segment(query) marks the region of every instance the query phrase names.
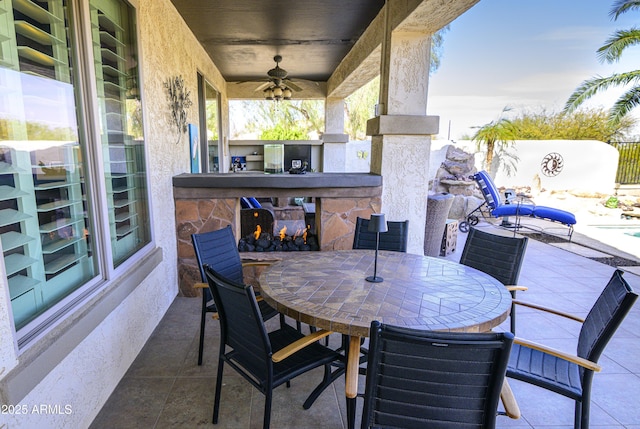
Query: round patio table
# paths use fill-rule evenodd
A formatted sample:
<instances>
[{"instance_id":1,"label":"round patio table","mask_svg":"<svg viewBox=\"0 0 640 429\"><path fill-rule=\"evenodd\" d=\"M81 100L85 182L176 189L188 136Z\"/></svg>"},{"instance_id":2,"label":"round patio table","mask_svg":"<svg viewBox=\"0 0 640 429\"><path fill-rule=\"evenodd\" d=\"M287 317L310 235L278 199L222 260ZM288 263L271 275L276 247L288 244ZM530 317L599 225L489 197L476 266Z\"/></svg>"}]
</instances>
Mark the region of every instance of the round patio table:
<instances>
[{"instance_id":1,"label":"round patio table","mask_svg":"<svg viewBox=\"0 0 640 429\"><path fill-rule=\"evenodd\" d=\"M268 267L259 277L261 293L265 300L280 312L302 323L350 336L347 359L345 391L347 399L349 427L353 427L355 414L355 399L358 388L358 374L360 339L369 335L370 324L374 319L387 324L417 329L468 332L488 332L507 318L511 304L511 296L503 284L485 273L445 259L399 252L379 251L376 275L385 279L378 284L364 280L374 272L374 250L344 250L344 251L292 252L283 255L283 259Z\"/></svg>"}]
</instances>

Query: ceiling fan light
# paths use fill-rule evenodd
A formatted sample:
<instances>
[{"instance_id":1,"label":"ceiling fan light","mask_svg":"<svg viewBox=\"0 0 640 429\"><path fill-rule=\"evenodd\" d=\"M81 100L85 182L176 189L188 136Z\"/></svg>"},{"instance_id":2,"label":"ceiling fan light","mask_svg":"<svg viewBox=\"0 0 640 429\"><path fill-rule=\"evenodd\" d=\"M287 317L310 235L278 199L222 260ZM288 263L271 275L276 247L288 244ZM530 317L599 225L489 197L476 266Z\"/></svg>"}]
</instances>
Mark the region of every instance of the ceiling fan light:
<instances>
[{"instance_id":1,"label":"ceiling fan light","mask_svg":"<svg viewBox=\"0 0 640 429\"><path fill-rule=\"evenodd\" d=\"M266 73L269 77L268 82L269 87L264 90L265 99L279 101L283 99L286 100L291 100L293 92L284 82L288 74L286 70L280 68L279 64L282 59L281 55L277 55L273 57L277 65Z\"/></svg>"}]
</instances>

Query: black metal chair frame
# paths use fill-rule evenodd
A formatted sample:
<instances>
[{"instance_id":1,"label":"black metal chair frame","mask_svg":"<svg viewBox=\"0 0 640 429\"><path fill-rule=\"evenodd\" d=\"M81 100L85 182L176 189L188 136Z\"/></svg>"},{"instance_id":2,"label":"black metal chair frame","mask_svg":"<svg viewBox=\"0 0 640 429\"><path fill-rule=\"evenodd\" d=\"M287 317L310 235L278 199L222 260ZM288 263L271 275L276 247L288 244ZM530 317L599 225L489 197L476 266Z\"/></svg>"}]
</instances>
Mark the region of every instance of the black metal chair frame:
<instances>
[{"instance_id":1,"label":"black metal chair frame","mask_svg":"<svg viewBox=\"0 0 640 429\"><path fill-rule=\"evenodd\" d=\"M582 323L578 339L576 356L548 348L542 345L517 338L512 348L510 360L506 376L529 383L575 400L574 429L588 429L590 412L591 390L594 373L600 371L598 360L607 344L635 302L638 296L624 279L622 270L616 270L590 311L584 319L565 313L536 305L517 302L518 304L574 320Z\"/></svg>"},{"instance_id":2,"label":"black metal chair frame","mask_svg":"<svg viewBox=\"0 0 640 429\"><path fill-rule=\"evenodd\" d=\"M514 300L517 292L528 288L517 285L528 242L528 237L507 236L490 233L472 227L469 231L459 262L464 265L477 269L495 278L507 287ZM516 311L515 304L512 304L510 318L510 331L515 334L516 326Z\"/></svg>"},{"instance_id":3,"label":"black metal chair frame","mask_svg":"<svg viewBox=\"0 0 640 429\"><path fill-rule=\"evenodd\" d=\"M195 286L202 289L202 300L198 360L198 365L202 365L206 319L206 314L217 314L217 308L213 300L213 296L208 286L204 265L210 266L227 278L239 283L243 283L243 266L248 264L242 263L233 232L230 226L214 231L191 235L192 241L202 280L203 281ZM260 301L259 305L263 319L267 320L279 314L276 310L271 307L264 301ZM268 263L259 263L260 266Z\"/></svg>"},{"instance_id":4,"label":"black metal chair frame","mask_svg":"<svg viewBox=\"0 0 640 429\"><path fill-rule=\"evenodd\" d=\"M343 360L342 355L320 344L318 340L329 335L331 331L317 331L306 336L285 323L275 331L267 332L252 287L236 283L226 279L209 267L205 266L206 275L220 315L221 332L213 417L213 424L217 423L219 414L224 364L228 364L245 379L265 395L263 429L269 429L273 389L310 370L324 365L324 376L321 385L332 382L331 371L331 362Z\"/></svg>"},{"instance_id":5,"label":"black metal chair frame","mask_svg":"<svg viewBox=\"0 0 640 429\"><path fill-rule=\"evenodd\" d=\"M361 429L386 427L401 428L422 428L430 427L445 428L460 427L495 428L497 409L513 337L512 333L471 333L426 331L386 325L373 320L370 330L370 342Z\"/></svg>"}]
</instances>

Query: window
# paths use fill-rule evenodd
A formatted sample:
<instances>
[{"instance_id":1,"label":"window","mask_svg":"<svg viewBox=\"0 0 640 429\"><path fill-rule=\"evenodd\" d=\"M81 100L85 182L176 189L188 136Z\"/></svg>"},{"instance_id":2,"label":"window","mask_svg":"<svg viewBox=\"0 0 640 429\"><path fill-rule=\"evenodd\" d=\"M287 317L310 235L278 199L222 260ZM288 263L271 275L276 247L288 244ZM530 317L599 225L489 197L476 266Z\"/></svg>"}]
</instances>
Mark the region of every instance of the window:
<instances>
[{"instance_id":1,"label":"window","mask_svg":"<svg viewBox=\"0 0 640 429\"><path fill-rule=\"evenodd\" d=\"M219 108L219 93L205 80L203 76L198 74L199 105L204 107L200 112L200 129L205 130L201 137L201 153L206 154L203 158L202 163L202 172L219 172L220 168L219 155L220 151L219 130L219 119L220 115Z\"/></svg>"},{"instance_id":2,"label":"window","mask_svg":"<svg viewBox=\"0 0 640 429\"><path fill-rule=\"evenodd\" d=\"M206 136L207 142L209 165L209 172L219 172L219 115L219 93L207 82L205 82L206 129L208 134Z\"/></svg>"},{"instance_id":3,"label":"window","mask_svg":"<svg viewBox=\"0 0 640 429\"><path fill-rule=\"evenodd\" d=\"M119 264L149 241L149 230L146 195L146 179L144 159L144 144L142 126L142 111L137 82L138 76L134 23L132 19L135 15L125 3L119 0L91 0L90 4L96 80L100 118L100 137L105 173L111 242L114 264Z\"/></svg>"},{"instance_id":4,"label":"window","mask_svg":"<svg viewBox=\"0 0 640 429\"><path fill-rule=\"evenodd\" d=\"M81 28L75 12L81 9L77 3L65 0L34 1L30 0L15 0L11 2L0 1L0 168L0 236L7 274L15 324L18 330L36 320L100 274L98 258L106 258L107 266L116 267L150 240L140 100L138 94L136 39L133 8L119 0L90 0L89 5L91 28ZM105 223L102 219L108 219L110 243L99 242L96 226ZM78 37L93 41L94 50L87 55L79 55ZM80 83L80 77L89 75L88 68L93 68L97 81ZM99 112L100 124L92 124L93 112ZM79 100L97 100L97 105L83 105ZM81 88L91 88L88 94L81 93Z\"/></svg>"}]
</instances>

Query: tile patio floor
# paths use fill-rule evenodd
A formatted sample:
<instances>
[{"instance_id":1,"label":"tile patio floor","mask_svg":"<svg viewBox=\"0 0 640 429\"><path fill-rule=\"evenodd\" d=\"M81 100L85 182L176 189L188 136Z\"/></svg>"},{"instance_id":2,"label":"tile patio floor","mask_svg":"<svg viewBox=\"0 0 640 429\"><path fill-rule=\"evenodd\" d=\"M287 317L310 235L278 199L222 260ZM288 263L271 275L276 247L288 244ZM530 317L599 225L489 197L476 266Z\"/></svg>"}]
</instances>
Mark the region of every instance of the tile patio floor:
<instances>
[{"instance_id":1,"label":"tile patio floor","mask_svg":"<svg viewBox=\"0 0 640 429\"><path fill-rule=\"evenodd\" d=\"M204 364L197 367L199 299L178 297L93 423L90 428L195 428L200 427L241 429L262 427L263 396L231 370L225 371L221 412L218 426L211 425L218 342L218 322L208 319ZM519 294L519 299L545 304L565 311L584 316L612 274L614 268L561 248L530 239L519 283L529 287L529 291ZM640 304L636 304L606 349L600 360L604 370L594 376L591 428L640 428ZM343 378L326 390L310 410L302 410L302 401L321 378L321 369L296 378L289 389L283 386L274 391L272 429L341 429L346 427ZM573 427L573 401L533 386L511 380L511 385L522 412L522 417L516 421L503 416L498 417L498 428L568 429ZM518 315L518 336L546 344L573 353L579 327L577 323L540 315L520 307ZM640 266L624 276L636 291L640 291ZM466 237L459 233L457 251L446 258L458 260ZM340 338L336 335L331 341L337 345ZM508 319L503 326L507 330ZM356 418L358 428L360 414Z\"/></svg>"}]
</instances>

